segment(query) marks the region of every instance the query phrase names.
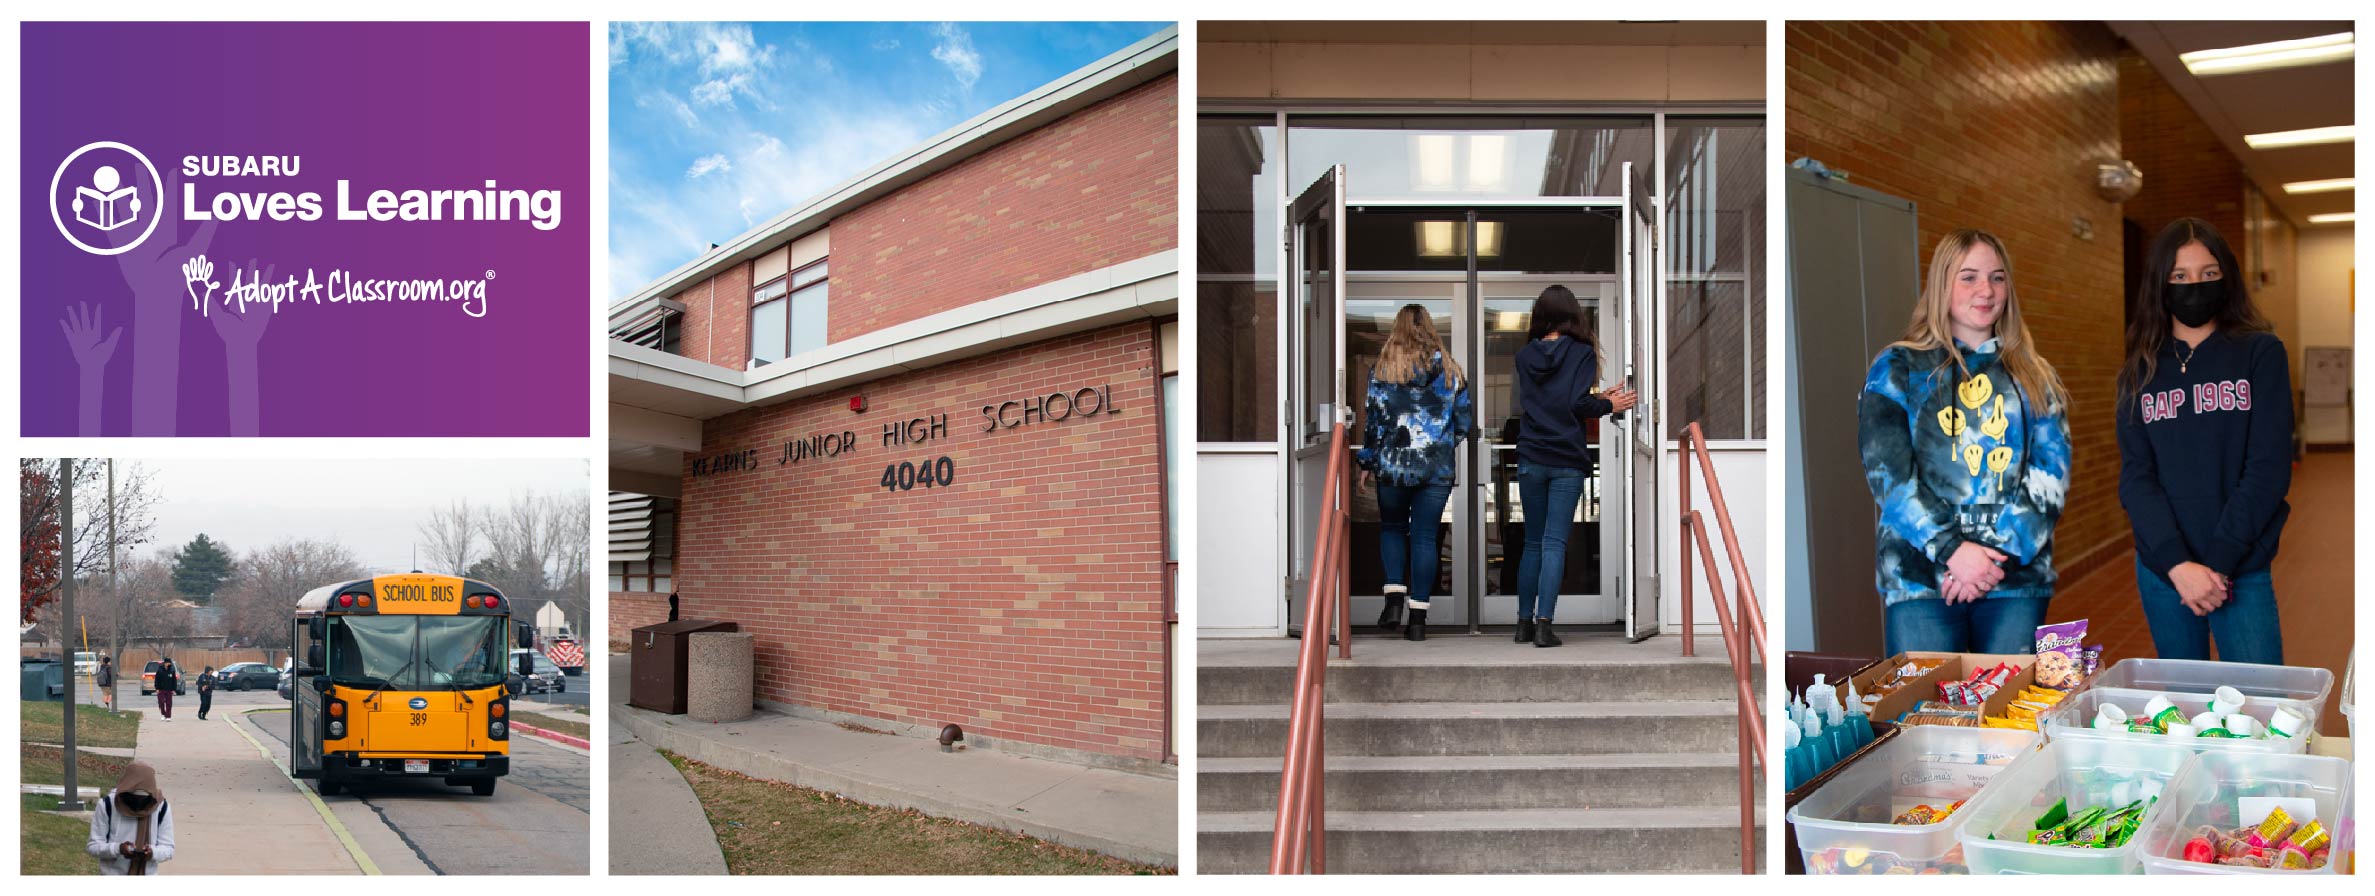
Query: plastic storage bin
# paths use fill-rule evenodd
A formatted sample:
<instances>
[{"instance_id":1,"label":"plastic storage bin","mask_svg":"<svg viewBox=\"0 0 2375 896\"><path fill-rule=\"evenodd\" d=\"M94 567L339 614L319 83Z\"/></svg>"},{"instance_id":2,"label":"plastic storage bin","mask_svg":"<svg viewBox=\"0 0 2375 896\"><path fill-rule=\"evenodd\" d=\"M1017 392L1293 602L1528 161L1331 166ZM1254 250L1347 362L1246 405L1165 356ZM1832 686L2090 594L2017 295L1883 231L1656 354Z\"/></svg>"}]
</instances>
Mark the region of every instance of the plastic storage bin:
<instances>
[{"instance_id":1,"label":"plastic storage bin","mask_svg":"<svg viewBox=\"0 0 2375 896\"><path fill-rule=\"evenodd\" d=\"M2328 669L2190 660L2129 658L2117 662L2091 680L2090 687L2201 694L2210 694L2219 686L2230 686L2249 697L2294 700L2322 705L2334 686L2334 673Z\"/></svg>"},{"instance_id":2,"label":"plastic storage bin","mask_svg":"<svg viewBox=\"0 0 2375 896\"><path fill-rule=\"evenodd\" d=\"M2146 874L2239 874L2284 875L2335 874L2353 847L2353 826L2342 817L2352 792L2352 764L2342 759L2321 756L2218 752L2199 753L2172 779L2159 805L2137 835L2138 852ZM2206 825L2230 829L2238 826L2238 799L2242 797L2303 797L2316 802L2318 821L2332 831L2333 841L2328 863L2319 869L2283 871L2192 862L2183 859L2183 846L2197 828Z\"/></svg>"},{"instance_id":3,"label":"plastic storage bin","mask_svg":"<svg viewBox=\"0 0 2375 896\"><path fill-rule=\"evenodd\" d=\"M1790 810L1789 815L1808 873L1885 873L1893 869L1962 873L1966 869L1957 835L1968 817L1968 805L1942 821L1925 825L1897 825L1891 819L1920 804L1943 807L1975 796L2015 760L2034 751L2039 741L2034 731L1920 725L1905 729L1852 765L1836 770L1831 780Z\"/></svg>"},{"instance_id":4,"label":"plastic storage bin","mask_svg":"<svg viewBox=\"0 0 2375 896\"><path fill-rule=\"evenodd\" d=\"M2048 740L2089 739L2141 744L2183 744L2194 751L2208 751L2295 754L2305 753L2319 721L2319 705L2299 701L2249 698L2242 711L2264 726L2277 708L2287 708L2306 719L2300 737L2278 739L2178 738L2119 730L2098 730L2091 727L2100 706L2109 701L2131 715L2138 715L2157 696L2166 696L2189 718L2208 709L2211 695L2105 688L2092 688L2066 698L2041 718L2039 726Z\"/></svg>"},{"instance_id":5,"label":"plastic storage bin","mask_svg":"<svg viewBox=\"0 0 2375 896\"><path fill-rule=\"evenodd\" d=\"M2068 739L2050 742L2040 751L2023 756L1995 778L1982 795L1961 810L1967 817L1959 836L1971 874L2141 874L2138 847L2142 829L2121 847L2108 849L2030 844L2026 840L2036 819L2064 799L2071 814L2096 806L2121 807L2133 801L2161 795L2170 781L2196 752L2181 746L2166 744L2130 744L2098 739ZM2146 823L2160 807L2156 802L2145 814Z\"/></svg>"}]
</instances>

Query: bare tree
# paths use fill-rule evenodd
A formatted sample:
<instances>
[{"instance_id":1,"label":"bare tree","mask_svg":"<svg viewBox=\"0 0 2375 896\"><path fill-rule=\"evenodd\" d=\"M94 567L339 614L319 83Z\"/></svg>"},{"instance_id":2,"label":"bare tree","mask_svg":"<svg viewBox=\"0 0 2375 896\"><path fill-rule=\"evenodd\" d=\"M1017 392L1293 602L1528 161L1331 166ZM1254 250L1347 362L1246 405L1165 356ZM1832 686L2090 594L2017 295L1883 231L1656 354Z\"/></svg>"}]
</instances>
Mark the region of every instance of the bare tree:
<instances>
[{"instance_id":1,"label":"bare tree","mask_svg":"<svg viewBox=\"0 0 2375 896\"><path fill-rule=\"evenodd\" d=\"M346 546L329 540L287 538L244 554L233 578L225 586L217 604L225 608L227 633L233 643L279 648L286 639L295 604L307 591L334 583L368 576L363 564Z\"/></svg>"},{"instance_id":2,"label":"bare tree","mask_svg":"<svg viewBox=\"0 0 2375 896\"><path fill-rule=\"evenodd\" d=\"M584 632L590 611L590 529L584 493L515 494L509 503L481 517L491 556L475 567L528 614L548 599L559 605L574 629Z\"/></svg>"},{"instance_id":3,"label":"bare tree","mask_svg":"<svg viewBox=\"0 0 2375 896\"><path fill-rule=\"evenodd\" d=\"M173 587L170 563L162 556L152 553L126 557L120 570L115 594L106 594L103 575L85 577L81 586L90 599L77 601L78 619L59 619L55 605L44 609L44 627L51 626L78 650L86 633L105 654L117 657L120 674L131 661L124 652L134 645L181 637L189 632L188 611L170 605L180 597Z\"/></svg>"},{"instance_id":4,"label":"bare tree","mask_svg":"<svg viewBox=\"0 0 2375 896\"><path fill-rule=\"evenodd\" d=\"M106 463L99 459L80 459L75 463L74 480L76 512L72 575L83 581L107 572L110 561L109 536L112 521L117 556L124 556L154 539L154 510L160 499L150 471L135 463L118 463L112 506L109 501ZM56 527L59 494L54 464L38 459L20 459L20 544L29 545L43 526ZM43 577L46 585L26 597L39 604L62 583L67 572L61 571L53 578ZM35 553L27 550L21 562L35 562Z\"/></svg>"},{"instance_id":5,"label":"bare tree","mask_svg":"<svg viewBox=\"0 0 2375 896\"><path fill-rule=\"evenodd\" d=\"M429 520L416 529L423 541L429 564L428 571L461 576L469 569L476 551L479 523L474 517L472 508L466 499L451 504L445 509L431 509Z\"/></svg>"}]
</instances>

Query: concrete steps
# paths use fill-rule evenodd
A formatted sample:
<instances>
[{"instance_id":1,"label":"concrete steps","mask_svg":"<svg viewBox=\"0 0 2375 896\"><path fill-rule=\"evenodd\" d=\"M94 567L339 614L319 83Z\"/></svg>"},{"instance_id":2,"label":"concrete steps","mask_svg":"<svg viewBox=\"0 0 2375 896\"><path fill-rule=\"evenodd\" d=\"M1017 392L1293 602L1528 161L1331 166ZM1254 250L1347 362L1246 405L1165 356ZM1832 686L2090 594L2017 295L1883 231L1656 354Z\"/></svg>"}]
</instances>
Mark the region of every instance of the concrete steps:
<instances>
[{"instance_id":1,"label":"concrete steps","mask_svg":"<svg viewBox=\"0 0 2375 896\"><path fill-rule=\"evenodd\" d=\"M1701 642L1701 657L1683 658L1671 637L1631 645L1617 637L1574 632L1564 648L1541 650L1509 643L1508 636L1441 635L1421 644L1380 637L1356 637L1353 659L1332 661L1327 674L1327 848L1331 873L1738 873L1740 860L1736 708L1731 672L1716 646ZM1198 678L1198 872L1259 874L1268 864L1297 641L1200 643Z\"/></svg>"},{"instance_id":2,"label":"concrete steps","mask_svg":"<svg viewBox=\"0 0 2375 896\"><path fill-rule=\"evenodd\" d=\"M1623 809L1559 809L1423 812L1327 812L1327 867L1331 874L1688 873L1738 873L1739 819L1737 807L1675 807ZM1274 816L1268 812L1205 813L1199 819L1198 860L1200 873L1262 873L1267 867ZM1760 811L1757 842L1762 842L1764 822Z\"/></svg>"}]
</instances>

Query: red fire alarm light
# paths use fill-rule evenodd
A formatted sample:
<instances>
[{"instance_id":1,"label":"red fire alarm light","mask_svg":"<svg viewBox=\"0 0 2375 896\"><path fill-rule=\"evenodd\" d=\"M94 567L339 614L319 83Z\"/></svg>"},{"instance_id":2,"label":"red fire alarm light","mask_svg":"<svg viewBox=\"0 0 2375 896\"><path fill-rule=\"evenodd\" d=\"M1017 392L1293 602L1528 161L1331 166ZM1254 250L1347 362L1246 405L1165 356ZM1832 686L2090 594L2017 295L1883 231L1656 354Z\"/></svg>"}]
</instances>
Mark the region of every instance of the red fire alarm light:
<instances>
[{"instance_id":1,"label":"red fire alarm light","mask_svg":"<svg viewBox=\"0 0 2375 896\"><path fill-rule=\"evenodd\" d=\"M849 407L852 412L863 412L866 408L864 396L860 395L853 395L849 401Z\"/></svg>"}]
</instances>

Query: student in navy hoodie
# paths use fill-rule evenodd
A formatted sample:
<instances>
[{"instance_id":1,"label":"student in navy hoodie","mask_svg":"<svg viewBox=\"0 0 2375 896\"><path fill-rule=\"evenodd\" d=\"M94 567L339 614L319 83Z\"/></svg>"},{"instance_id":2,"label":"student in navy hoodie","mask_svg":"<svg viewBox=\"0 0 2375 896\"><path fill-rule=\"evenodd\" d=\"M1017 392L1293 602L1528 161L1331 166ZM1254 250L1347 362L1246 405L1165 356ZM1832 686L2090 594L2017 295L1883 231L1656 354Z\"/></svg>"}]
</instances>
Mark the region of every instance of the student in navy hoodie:
<instances>
[{"instance_id":1,"label":"student in navy hoodie","mask_svg":"<svg viewBox=\"0 0 2375 896\"><path fill-rule=\"evenodd\" d=\"M2175 221L2155 237L2126 331L2126 360L2119 375L2117 432L2122 461L2120 496L2132 525L2139 591L2157 653L2161 658L2208 659L2212 636L2221 661L2282 664L2282 646L2270 569L2288 513L2294 419L2286 349L2252 302L2234 252L2206 221L2189 218Z\"/></svg>"},{"instance_id":2,"label":"student in navy hoodie","mask_svg":"<svg viewBox=\"0 0 2375 896\"><path fill-rule=\"evenodd\" d=\"M1380 552L1383 568L1385 607L1378 624L1390 630L1399 622L1405 601L1410 612L1404 638L1423 642L1432 589L1440 573L1440 525L1455 479L1456 446L1474 432L1472 397L1462 369L1445 351L1430 315L1421 304L1404 305L1371 373L1366 393L1362 447L1356 456L1365 484L1375 482L1380 512Z\"/></svg>"},{"instance_id":3,"label":"student in navy hoodie","mask_svg":"<svg viewBox=\"0 0 2375 896\"><path fill-rule=\"evenodd\" d=\"M1592 467L1585 429L1586 420L1631 409L1639 398L1628 386L1597 392L1600 369L1597 341L1573 292L1556 284L1544 290L1533 304L1527 342L1515 356L1521 417L1518 444L1518 477L1525 538L1518 574L1518 625L1514 641L1546 648L1562 644L1551 627L1563 577L1567 543L1576 510Z\"/></svg>"}]
</instances>

